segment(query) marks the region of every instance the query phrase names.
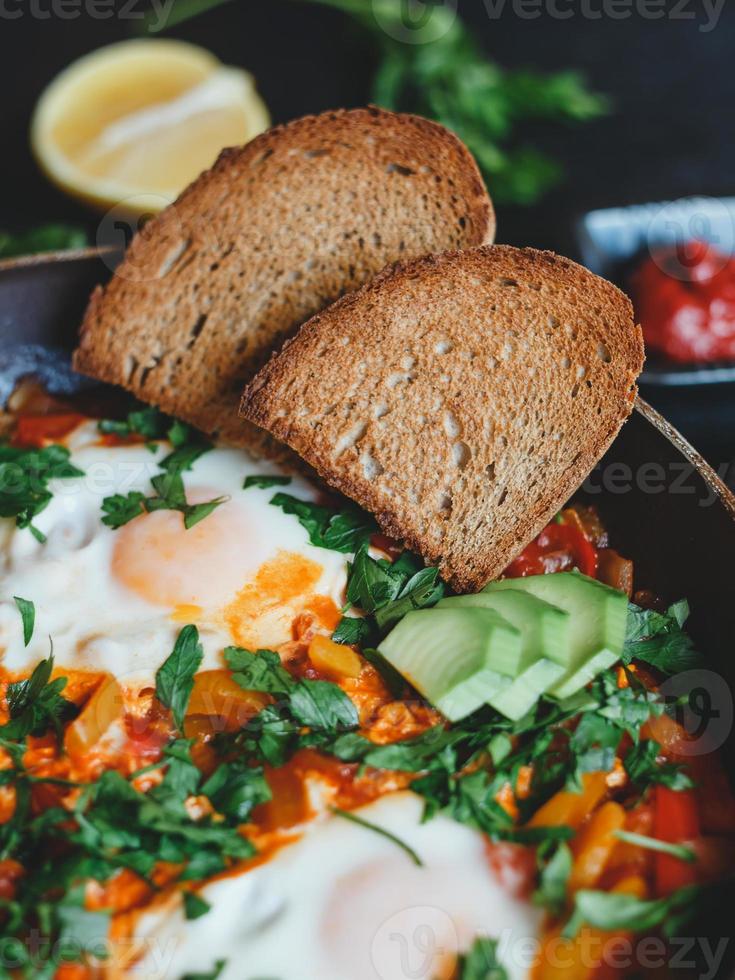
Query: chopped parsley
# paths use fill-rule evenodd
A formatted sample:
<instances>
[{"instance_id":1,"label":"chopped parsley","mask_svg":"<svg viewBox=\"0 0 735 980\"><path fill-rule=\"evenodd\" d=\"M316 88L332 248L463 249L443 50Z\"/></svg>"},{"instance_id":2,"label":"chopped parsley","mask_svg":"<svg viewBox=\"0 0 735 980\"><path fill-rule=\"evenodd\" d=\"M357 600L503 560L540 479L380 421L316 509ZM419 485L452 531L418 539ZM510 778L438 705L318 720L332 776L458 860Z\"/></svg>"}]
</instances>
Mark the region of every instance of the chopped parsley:
<instances>
[{"instance_id":1,"label":"chopped parsley","mask_svg":"<svg viewBox=\"0 0 735 980\"><path fill-rule=\"evenodd\" d=\"M673 604L665 613L640 608L631 602L629 606L627 633L622 660L627 665L634 659L647 663L668 676L701 665L701 659L690 637L683 628L689 615L689 606L685 599Z\"/></svg>"},{"instance_id":2,"label":"chopped parsley","mask_svg":"<svg viewBox=\"0 0 735 980\"><path fill-rule=\"evenodd\" d=\"M487 937L481 937L476 939L469 951L459 957L457 968L457 980L507 980L507 973L505 969L500 963L497 956L498 941Z\"/></svg>"},{"instance_id":3,"label":"chopped parsley","mask_svg":"<svg viewBox=\"0 0 735 980\"><path fill-rule=\"evenodd\" d=\"M654 899L642 899L630 894L582 889L576 893L574 911L563 932L565 938L573 938L584 923L607 931L624 930L639 933L661 928L666 936L677 936L677 930L687 922L696 911L696 900L703 890L697 886L685 886L666 897Z\"/></svg>"},{"instance_id":4,"label":"chopped parsley","mask_svg":"<svg viewBox=\"0 0 735 980\"><path fill-rule=\"evenodd\" d=\"M35 606L32 601L16 596L15 595L14 600L21 616L23 630L24 646L27 647L32 639L35 623Z\"/></svg>"},{"instance_id":5,"label":"chopped parsley","mask_svg":"<svg viewBox=\"0 0 735 980\"><path fill-rule=\"evenodd\" d=\"M85 473L70 462L70 451L61 445L52 445L41 448L23 448L2 444L0 448L0 517L15 518L17 528L28 528L37 540L43 544L45 537L33 523L33 519L47 507L52 498L52 493L49 487L50 480L82 477Z\"/></svg>"},{"instance_id":6,"label":"chopped parsley","mask_svg":"<svg viewBox=\"0 0 735 980\"><path fill-rule=\"evenodd\" d=\"M271 475L253 475L246 477L243 483L243 489L247 490L252 487L267 489L277 486L283 486L288 485L292 482L291 477L283 475Z\"/></svg>"},{"instance_id":7,"label":"chopped parsley","mask_svg":"<svg viewBox=\"0 0 735 980\"><path fill-rule=\"evenodd\" d=\"M116 436L122 439L138 436L148 441L154 441L166 438L173 421L154 407L142 406L129 412L124 420L114 420L106 419L98 421L98 430L103 434Z\"/></svg>"},{"instance_id":8,"label":"chopped parsley","mask_svg":"<svg viewBox=\"0 0 735 980\"><path fill-rule=\"evenodd\" d=\"M282 765L302 744L316 744L327 746L341 733L353 731L359 725L359 718L354 704L338 685L327 681L293 678L282 665L278 654L267 650L260 650L256 653L230 646L224 654L234 680L244 689L268 693L278 698L277 703L266 706L235 737L238 749L274 765ZM310 731L304 737L304 728Z\"/></svg>"},{"instance_id":9,"label":"chopped parsley","mask_svg":"<svg viewBox=\"0 0 735 980\"><path fill-rule=\"evenodd\" d=\"M300 523L307 531L312 545L344 553L354 553L379 530L373 517L356 507L345 504L344 509L336 513L330 508L300 499L280 491L271 498L270 503L280 508L287 514L296 516Z\"/></svg>"},{"instance_id":10,"label":"chopped parsley","mask_svg":"<svg viewBox=\"0 0 735 980\"><path fill-rule=\"evenodd\" d=\"M660 760L661 746L655 741L650 739L641 741L630 749L624 758L624 766L631 780L640 790L656 784L661 784L675 791L679 791L691 788L694 784L681 765L673 762Z\"/></svg>"},{"instance_id":11,"label":"chopped parsley","mask_svg":"<svg viewBox=\"0 0 735 980\"><path fill-rule=\"evenodd\" d=\"M41 735L51 728L60 736L62 725L75 715L77 710L74 704L63 697L62 693L67 683L67 678L61 677L51 680L54 663L52 654L47 659L40 661L26 680L10 683L7 688L6 697L10 716L10 720L0 727L0 741L22 741L29 735Z\"/></svg>"},{"instance_id":12,"label":"chopped parsley","mask_svg":"<svg viewBox=\"0 0 735 980\"><path fill-rule=\"evenodd\" d=\"M204 915L209 912L211 907L207 901L200 897L197 893L190 891L183 892L183 903L186 920L194 920Z\"/></svg>"},{"instance_id":13,"label":"chopped parsley","mask_svg":"<svg viewBox=\"0 0 735 980\"><path fill-rule=\"evenodd\" d=\"M187 625L179 633L173 651L156 673L156 696L163 705L171 710L176 725L181 730L194 683L194 677L203 659L203 652L197 628L192 625Z\"/></svg>"},{"instance_id":14,"label":"chopped parsley","mask_svg":"<svg viewBox=\"0 0 735 980\"><path fill-rule=\"evenodd\" d=\"M347 599L350 604L364 613L364 617L343 616L333 635L335 642L374 645L401 619L410 611L435 605L445 593L445 588L439 577L438 569L423 567L420 560L406 551L393 563L383 559L374 559L368 553L368 542L364 542L357 552L348 572Z\"/></svg>"},{"instance_id":15,"label":"chopped parsley","mask_svg":"<svg viewBox=\"0 0 735 980\"><path fill-rule=\"evenodd\" d=\"M533 896L534 903L546 908L551 914L558 915L563 911L567 900L567 885L572 870L573 858L571 850L565 841L540 844L538 851L538 857L540 865L539 886Z\"/></svg>"},{"instance_id":16,"label":"chopped parsley","mask_svg":"<svg viewBox=\"0 0 735 980\"><path fill-rule=\"evenodd\" d=\"M142 514L165 509L183 513L185 529L190 529L229 498L222 497L194 505L188 503L181 474L189 470L202 455L212 449L212 444L199 433L184 423L164 415L157 408L145 407L130 412L124 421L102 420L97 425L101 432L125 438L137 435L149 441L155 451L154 441L167 439L174 449L159 463L163 472L150 480L155 494L148 496L139 491L132 491L126 494L114 494L104 499L102 505L103 523L115 530Z\"/></svg>"},{"instance_id":17,"label":"chopped parsley","mask_svg":"<svg viewBox=\"0 0 735 980\"><path fill-rule=\"evenodd\" d=\"M101 433L114 435L122 439L128 439L137 436L152 444L158 441L169 440L174 450L161 463L162 468L168 472L181 472L189 469L200 456L212 448L212 444L199 432L181 421L170 417L151 406L142 406L129 412L124 420L101 420L98 424L98 428Z\"/></svg>"},{"instance_id":18,"label":"chopped parsley","mask_svg":"<svg viewBox=\"0 0 735 980\"><path fill-rule=\"evenodd\" d=\"M139 491L132 491L125 495L116 494L104 499L102 506L104 524L114 529L118 528L144 513L149 513L159 510L170 510L179 511L184 517L184 525L187 530L193 527L230 498L223 496L198 504L188 504L180 471L160 474L152 478L151 483L157 494L147 497Z\"/></svg>"}]
</instances>

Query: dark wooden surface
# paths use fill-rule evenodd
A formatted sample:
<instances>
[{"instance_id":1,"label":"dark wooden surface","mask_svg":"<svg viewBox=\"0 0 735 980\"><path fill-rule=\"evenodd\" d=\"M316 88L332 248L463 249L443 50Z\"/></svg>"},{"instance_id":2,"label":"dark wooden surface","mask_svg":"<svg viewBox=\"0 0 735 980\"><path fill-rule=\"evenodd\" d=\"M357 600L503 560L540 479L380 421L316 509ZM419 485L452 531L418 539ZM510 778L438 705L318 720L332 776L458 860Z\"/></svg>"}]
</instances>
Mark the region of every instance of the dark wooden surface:
<instances>
[{"instance_id":1,"label":"dark wooden surface","mask_svg":"<svg viewBox=\"0 0 735 980\"><path fill-rule=\"evenodd\" d=\"M584 17L558 20L546 13L534 20L519 17L508 0L500 18L490 18L486 9L500 6L483 0L459 0L460 13L475 29L488 53L505 65L552 70L571 67L583 71L595 88L612 96L613 109L609 117L583 127L539 127L532 137L564 159L568 180L534 209L500 208L498 240L547 247L573 255L573 218L589 208L695 194L735 194L735 129L731 122L735 93L735 4L725 5L715 29L705 30L709 17L704 2L689 0L682 12L693 18L645 19L638 0L615 7L622 19ZM254 71L276 122L329 107L365 103L373 61L370 47L343 14L296 0L235 0L168 33L207 46L226 62L243 65ZM71 60L97 47L132 35L139 21L119 16L131 0L114 0L116 15L103 20L92 17L82 0L35 0L35 17L30 0L2 0L0 15L0 133L0 228L19 229L50 220L73 220L95 230L96 217L58 193L39 173L28 149L27 127L33 105L46 83ZM703 392L645 392L715 463L723 463L735 456L735 394L732 388ZM611 0L588 0L587 6L595 10ZM132 0L132 13L142 11L145 0ZM661 0L669 14L676 0ZM562 10L581 5L556 1Z\"/></svg>"}]
</instances>

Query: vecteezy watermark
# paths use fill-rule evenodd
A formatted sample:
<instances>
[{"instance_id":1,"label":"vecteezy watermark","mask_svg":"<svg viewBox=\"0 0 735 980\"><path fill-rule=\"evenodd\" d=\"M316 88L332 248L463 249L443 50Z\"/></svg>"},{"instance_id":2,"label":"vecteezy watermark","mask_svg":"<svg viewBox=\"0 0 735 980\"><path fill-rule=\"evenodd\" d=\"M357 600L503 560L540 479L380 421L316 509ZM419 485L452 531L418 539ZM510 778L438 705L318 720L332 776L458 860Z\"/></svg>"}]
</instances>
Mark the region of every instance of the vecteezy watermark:
<instances>
[{"instance_id":1,"label":"vecteezy watermark","mask_svg":"<svg viewBox=\"0 0 735 980\"><path fill-rule=\"evenodd\" d=\"M664 463L653 461L635 467L623 462L598 463L581 486L585 493L593 497L600 494L623 495L636 491L652 496L667 494L694 497L699 507L711 507L719 498L717 489L702 478L693 464L683 460ZM718 468L718 475L725 483L734 476L734 463L723 463Z\"/></svg>"},{"instance_id":2,"label":"vecteezy watermark","mask_svg":"<svg viewBox=\"0 0 735 980\"><path fill-rule=\"evenodd\" d=\"M590 973L604 967L615 970L687 970L687 975L704 980L712 980L721 966L729 941L726 937L715 939L706 936L674 937L667 940L656 936L635 937L629 933L609 934L583 926L574 938L552 935L543 940L536 934L503 927L496 936L496 955L501 964L524 973L532 971L542 964L547 964L556 972L584 969ZM436 975L437 968L454 958L458 950L458 928L449 910L432 905L417 905L396 909L377 927L371 947L371 961L377 977L387 980L428 980Z\"/></svg>"},{"instance_id":3,"label":"vecteezy watermark","mask_svg":"<svg viewBox=\"0 0 735 980\"><path fill-rule=\"evenodd\" d=\"M726 0L482 0L487 17L493 22L505 17L531 21L544 17L552 20L567 21L576 18L592 21L622 21L634 18L653 21L663 20L692 22L702 34L711 32L718 25ZM438 40L450 31L457 14L458 0L376 0L372 0L372 10L376 23L392 38L409 44L423 44Z\"/></svg>"},{"instance_id":4,"label":"vecteezy watermark","mask_svg":"<svg viewBox=\"0 0 735 980\"><path fill-rule=\"evenodd\" d=\"M15 20L25 17L41 21L53 19L68 21L75 20L83 16L96 20L107 20L111 19L141 21L145 18L149 18L151 32L162 30L166 23L176 0L0 0L0 19Z\"/></svg>"},{"instance_id":5,"label":"vecteezy watermark","mask_svg":"<svg viewBox=\"0 0 735 980\"><path fill-rule=\"evenodd\" d=\"M696 266L698 278L710 279L722 270L735 250L735 214L722 200L701 197L666 202L652 214L645 232L646 246L654 261L668 276L684 281L689 281ZM707 260L706 269L701 264L705 256Z\"/></svg>"},{"instance_id":6,"label":"vecteezy watermark","mask_svg":"<svg viewBox=\"0 0 735 980\"><path fill-rule=\"evenodd\" d=\"M659 691L667 706L667 713L674 718L686 733L687 737L677 742L677 752L684 756L706 755L719 749L731 734L733 719L733 696L727 681L715 671L695 669L681 672L669 678L661 684Z\"/></svg>"},{"instance_id":7,"label":"vecteezy watermark","mask_svg":"<svg viewBox=\"0 0 735 980\"><path fill-rule=\"evenodd\" d=\"M620 21L635 17L646 20L688 21L696 23L700 32L707 33L716 28L725 5L725 0L482 0L489 19L497 20L504 15L513 15L519 19L530 20L546 17L555 20L567 20L578 18L593 21L609 20Z\"/></svg>"},{"instance_id":8,"label":"vecteezy watermark","mask_svg":"<svg viewBox=\"0 0 735 980\"><path fill-rule=\"evenodd\" d=\"M388 36L403 43L416 45L431 43L440 39L450 31L457 17L458 0L441 0L431 3L424 0L372 0L372 10L374 19Z\"/></svg>"}]
</instances>

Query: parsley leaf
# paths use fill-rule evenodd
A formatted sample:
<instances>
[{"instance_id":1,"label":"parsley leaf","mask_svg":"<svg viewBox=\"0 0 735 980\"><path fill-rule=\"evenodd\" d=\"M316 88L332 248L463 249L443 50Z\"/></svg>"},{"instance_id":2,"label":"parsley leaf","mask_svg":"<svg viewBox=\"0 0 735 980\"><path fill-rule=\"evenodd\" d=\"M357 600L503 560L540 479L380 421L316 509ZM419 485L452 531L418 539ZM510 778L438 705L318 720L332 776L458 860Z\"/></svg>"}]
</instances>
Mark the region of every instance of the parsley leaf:
<instances>
[{"instance_id":1,"label":"parsley leaf","mask_svg":"<svg viewBox=\"0 0 735 980\"><path fill-rule=\"evenodd\" d=\"M48 658L39 662L28 679L9 684L6 695L10 716L10 720L0 727L0 737L4 740L21 741L29 735L42 735L51 727L60 735L62 724L75 715L77 709L74 704L63 697L61 693L66 686L67 678L61 677L51 680L54 663L52 654Z\"/></svg>"},{"instance_id":2,"label":"parsley leaf","mask_svg":"<svg viewBox=\"0 0 735 980\"><path fill-rule=\"evenodd\" d=\"M208 797L218 812L241 823L245 822L250 816L254 807L267 802L272 798L271 791L263 772L263 768L248 766L241 759L228 763L221 763L202 786L202 793Z\"/></svg>"},{"instance_id":3,"label":"parsley leaf","mask_svg":"<svg viewBox=\"0 0 735 980\"><path fill-rule=\"evenodd\" d=\"M109 527L116 529L126 524L141 514L145 512L145 495L138 491L131 491L127 495L115 494L105 498L102 502L102 508L103 514L102 523Z\"/></svg>"},{"instance_id":4,"label":"parsley leaf","mask_svg":"<svg viewBox=\"0 0 735 980\"><path fill-rule=\"evenodd\" d=\"M574 937L583 923L608 931L624 930L636 933L649 931L661 927L666 935L676 935L676 930L696 911L697 899L701 892L699 886L685 886L667 897L655 899L642 899L630 894L581 889L576 893L574 912L562 935L568 938Z\"/></svg>"},{"instance_id":5,"label":"parsley leaf","mask_svg":"<svg viewBox=\"0 0 735 980\"><path fill-rule=\"evenodd\" d=\"M183 903L186 920L194 920L204 915L209 912L211 907L209 903L196 893L191 891L187 891L183 893Z\"/></svg>"},{"instance_id":6,"label":"parsley leaf","mask_svg":"<svg viewBox=\"0 0 735 980\"><path fill-rule=\"evenodd\" d=\"M33 602L15 595L14 600L21 616L23 628L24 646L27 647L32 639L35 623L35 606Z\"/></svg>"},{"instance_id":7,"label":"parsley leaf","mask_svg":"<svg viewBox=\"0 0 735 980\"><path fill-rule=\"evenodd\" d=\"M121 438L127 438L137 435L149 441L164 439L172 421L156 408L151 406L143 406L129 412L125 420L114 420L106 419L98 421L98 430L103 434L115 435Z\"/></svg>"},{"instance_id":8,"label":"parsley leaf","mask_svg":"<svg viewBox=\"0 0 735 980\"><path fill-rule=\"evenodd\" d=\"M233 749L265 761L274 766L282 765L301 744L308 745L331 751L331 745L340 738L340 733L349 732L358 726L359 718L354 704L338 685L330 682L293 678L283 666L277 653L263 649L256 653L230 646L225 652L225 659L232 672L233 680L245 689L268 693L279 698L278 703L266 706L247 723L234 737L219 736L219 745L225 751ZM369 747L373 744L364 739L360 742L360 749ZM311 730L307 733L303 732L304 727Z\"/></svg>"},{"instance_id":9,"label":"parsley leaf","mask_svg":"<svg viewBox=\"0 0 735 980\"><path fill-rule=\"evenodd\" d=\"M566 904L568 880L572 870L572 852L566 843L562 841L557 844L543 866L541 871L538 888L534 894L534 903L543 906L552 914L556 915L560 914ZM539 850L539 856L544 857L548 848L543 844Z\"/></svg>"},{"instance_id":10,"label":"parsley leaf","mask_svg":"<svg viewBox=\"0 0 735 980\"><path fill-rule=\"evenodd\" d=\"M437 568L429 567L420 570L407 581L399 593L395 600L376 610L375 619L380 631L387 631L412 610L424 608L434 605L444 594L444 587L439 578L439 572Z\"/></svg>"},{"instance_id":11,"label":"parsley leaf","mask_svg":"<svg viewBox=\"0 0 735 980\"><path fill-rule=\"evenodd\" d=\"M296 719L302 724L313 729L332 732L357 727L359 720L356 708L351 700L337 685L327 681L315 680L301 680L294 687L290 696L290 708Z\"/></svg>"},{"instance_id":12,"label":"parsley leaf","mask_svg":"<svg viewBox=\"0 0 735 980\"><path fill-rule=\"evenodd\" d=\"M278 695L286 695L292 690L296 682L284 667L278 654L273 651L262 649L256 653L237 647L227 647L224 652L225 660L233 674L233 678L243 689Z\"/></svg>"},{"instance_id":13,"label":"parsley leaf","mask_svg":"<svg viewBox=\"0 0 735 980\"><path fill-rule=\"evenodd\" d=\"M497 959L497 940L481 937L476 939L469 951L458 958L457 980L507 980L507 972Z\"/></svg>"},{"instance_id":14,"label":"parsley leaf","mask_svg":"<svg viewBox=\"0 0 735 980\"><path fill-rule=\"evenodd\" d=\"M626 665L635 659L648 663L663 673L670 675L694 668L701 663L701 658L688 634L682 629L690 612L685 599L670 607L665 614L643 609L631 603L629 607L627 632L622 660Z\"/></svg>"},{"instance_id":15,"label":"parsley leaf","mask_svg":"<svg viewBox=\"0 0 735 980\"><path fill-rule=\"evenodd\" d=\"M161 510L173 510L181 512L184 517L184 526L188 530L205 518L217 507L229 499L226 495L207 502L192 505L187 502L181 471L175 467L169 472L156 475L150 480L157 496L145 497L140 491L132 491L125 495L116 494L104 499L102 503L103 523L112 528L117 529L143 513Z\"/></svg>"},{"instance_id":16,"label":"parsley leaf","mask_svg":"<svg viewBox=\"0 0 735 980\"><path fill-rule=\"evenodd\" d=\"M187 502L182 478L179 471L173 469L171 472L152 477L151 483L158 496L146 499L145 506L148 511L167 509L180 511L184 516L184 525L187 530L194 526L211 513L217 507L228 500L228 496L221 496L210 501L192 505Z\"/></svg>"},{"instance_id":17,"label":"parsley leaf","mask_svg":"<svg viewBox=\"0 0 735 980\"><path fill-rule=\"evenodd\" d=\"M61 445L52 445L39 449L29 449L0 444L0 517L15 518L17 528L28 528L37 540L43 544L45 537L32 523L34 518L45 509L52 498L49 482L53 479L79 478L85 474L70 462L70 451Z\"/></svg>"},{"instance_id":18,"label":"parsley leaf","mask_svg":"<svg viewBox=\"0 0 735 980\"><path fill-rule=\"evenodd\" d=\"M194 677L203 659L203 652L197 628L192 625L187 625L179 633L173 651L156 673L156 696L163 705L171 709L174 720L180 730L183 726L184 718L193 687Z\"/></svg>"},{"instance_id":19,"label":"parsley leaf","mask_svg":"<svg viewBox=\"0 0 735 980\"><path fill-rule=\"evenodd\" d=\"M112 434L122 438L128 438L137 435L150 442L168 439L174 450L161 461L161 468L172 474L189 470L197 459L212 448L212 444L200 433L178 420L170 418L154 407L145 406L128 413L125 420L103 420L98 423L98 429L104 434Z\"/></svg>"},{"instance_id":20,"label":"parsley leaf","mask_svg":"<svg viewBox=\"0 0 735 980\"><path fill-rule=\"evenodd\" d=\"M327 507L302 500L280 491L271 498L270 503L280 508L287 514L296 516L300 523L307 531L312 545L345 553L355 553L378 529L373 517L354 507L349 507L337 513Z\"/></svg>"},{"instance_id":21,"label":"parsley leaf","mask_svg":"<svg viewBox=\"0 0 735 980\"><path fill-rule=\"evenodd\" d=\"M282 665L280 658L274 651L262 650L255 653L239 648L230 647L225 650L225 659L233 673L233 679L244 689L285 696L288 703L288 709L295 720L302 725L321 731L336 732L342 729L356 727L358 723L357 712L352 702L339 686L331 682L318 680L295 680Z\"/></svg>"},{"instance_id":22,"label":"parsley leaf","mask_svg":"<svg viewBox=\"0 0 735 980\"><path fill-rule=\"evenodd\" d=\"M669 761L659 761L661 746L653 740L644 740L632 747L624 758L624 766L632 782L641 789L658 783L676 791L688 789L694 785L691 779L680 765Z\"/></svg>"},{"instance_id":23,"label":"parsley leaf","mask_svg":"<svg viewBox=\"0 0 735 980\"><path fill-rule=\"evenodd\" d=\"M369 555L367 542L361 546L349 568L347 592L347 601L361 610L369 619L343 617L333 635L336 642L347 642L355 635L361 643L375 643L411 610L433 606L444 594L445 588L438 576L438 568L423 568L418 559L406 551L393 563L383 559L374 559Z\"/></svg>"},{"instance_id":24,"label":"parsley leaf","mask_svg":"<svg viewBox=\"0 0 735 980\"><path fill-rule=\"evenodd\" d=\"M343 616L331 637L335 642L347 645L363 645L370 642L372 634L372 627L370 621L365 618L357 616Z\"/></svg>"},{"instance_id":25,"label":"parsley leaf","mask_svg":"<svg viewBox=\"0 0 735 980\"><path fill-rule=\"evenodd\" d=\"M242 489L246 490L252 487L267 489L276 486L284 486L292 483L292 478L284 475L252 475L245 478Z\"/></svg>"}]
</instances>

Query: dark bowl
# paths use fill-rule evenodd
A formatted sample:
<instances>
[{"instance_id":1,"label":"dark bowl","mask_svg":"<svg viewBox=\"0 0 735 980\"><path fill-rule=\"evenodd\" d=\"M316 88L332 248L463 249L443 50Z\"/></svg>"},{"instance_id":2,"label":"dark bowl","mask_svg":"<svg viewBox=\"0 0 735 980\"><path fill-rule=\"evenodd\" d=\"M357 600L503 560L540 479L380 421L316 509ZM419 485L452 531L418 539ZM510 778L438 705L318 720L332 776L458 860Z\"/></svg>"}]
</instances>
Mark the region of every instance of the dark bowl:
<instances>
[{"instance_id":1,"label":"dark bowl","mask_svg":"<svg viewBox=\"0 0 735 980\"><path fill-rule=\"evenodd\" d=\"M675 429L641 399L630 420L580 490L580 496L597 507L617 549L635 560L636 588L649 588L669 602L686 596L692 606L691 631L713 674L704 680L691 679L707 686L719 732L725 724L723 746L733 773L732 692L735 675L735 597L733 569L735 562L735 496ZM19 379L30 374L39 377L51 390L71 394L93 384L71 371L69 356L90 289L108 278L118 257L114 252L85 251L0 263L0 399L5 399ZM710 911L697 936L723 937L731 935L731 895L726 898L724 885L715 911ZM731 955L716 975L725 976L732 962ZM678 971L671 971L681 978L699 974Z\"/></svg>"}]
</instances>

